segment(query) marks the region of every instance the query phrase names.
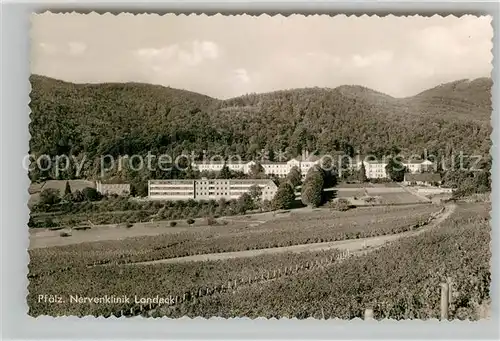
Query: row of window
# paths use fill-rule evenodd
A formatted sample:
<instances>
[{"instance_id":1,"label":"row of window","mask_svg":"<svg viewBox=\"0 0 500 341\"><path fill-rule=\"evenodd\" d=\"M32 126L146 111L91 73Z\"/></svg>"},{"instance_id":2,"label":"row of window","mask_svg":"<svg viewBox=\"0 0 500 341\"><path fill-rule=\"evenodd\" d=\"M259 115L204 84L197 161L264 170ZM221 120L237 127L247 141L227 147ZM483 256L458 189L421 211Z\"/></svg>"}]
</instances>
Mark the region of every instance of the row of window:
<instances>
[{"instance_id":1,"label":"row of window","mask_svg":"<svg viewBox=\"0 0 500 341\"><path fill-rule=\"evenodd\" d=\"M153 195L172 196L193 196L194 194L195 193L191 191L189 192L179 192L155 191L151 191L150 190L149 195Z\"/></svg>"},{"instance_id":2,"label":"row of window","mask_svg":"<svg viewBox=\"0 0 500 341\"><path fill-rule=\"evenodd\" d=\"M168 185L191 184L191 185L194 184L194 180L151 180L150 183L150 185Z\"/></svg>"},{"instance_id":3,"label":"row of window","mask_svg":"<svg viewBox=\"0 0 500 341\"><path fill-rule=\"evenodd\" d=\"M153 185L149 187L151 191L152 190L162 190L166 191L175 190L193 190L194 186L184 185L186 186L177 186L173 187L169 186L168 187L162 186L153 186Z\"/></svg>"}]
</instances>

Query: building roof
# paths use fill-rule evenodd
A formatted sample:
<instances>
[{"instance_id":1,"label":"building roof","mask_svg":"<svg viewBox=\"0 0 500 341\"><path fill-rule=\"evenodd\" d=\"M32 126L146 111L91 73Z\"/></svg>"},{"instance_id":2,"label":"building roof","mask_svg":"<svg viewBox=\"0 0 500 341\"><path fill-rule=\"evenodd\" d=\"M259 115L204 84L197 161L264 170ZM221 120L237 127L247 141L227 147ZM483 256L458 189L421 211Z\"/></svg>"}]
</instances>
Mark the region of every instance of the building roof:
<instances>
[{"instance_id":1,"label":"building roof","mask_svg":"<svg viewBox=\"0 0 500 341\"><path fill-rule=\"evenodd\" d=\"M438 173L405 173L404 178L405 181L414 182L412 181L418 182L416 181L429 182L440 182L441 180L441 175Z\"/></svg>"},{"instance_id":2,"label":"building roof","mask_svg":"<svg viewBox=\"0 0 500 341\"><path fill-rule=\"evenodd\" d=\"M282 162L268 161L265 161L261 162L261 165L286 165L289 163L287 162Z\"/></svg>"},{"instance_id":3,"label":"building roof","mask_svg":"<svg viewBox=\"0 0 500 341\"><path fill-rule=\"evenodd\" d=\"M357 164L360 165L364 162L364 163L369 164L385 164L386 166L387 162L386 161L374 160L365 160L361 161L358 161Z\"/></svg>"},{"instance_id":4,"label":"building roof","mask_svg":"<svg viewBox=\"0 0 500 341\"><path fill-rule=\"evenodd\" d=\"M240 161L231 161L233 162L222 161L218 160L220 161L196 161L192 163L195 165L215 165L219 164L222 165L225 163L228 165L234 165L232 164L242 165L247 163L249 162L244 161L238 162Z\"/></svg>"}]
</instances>

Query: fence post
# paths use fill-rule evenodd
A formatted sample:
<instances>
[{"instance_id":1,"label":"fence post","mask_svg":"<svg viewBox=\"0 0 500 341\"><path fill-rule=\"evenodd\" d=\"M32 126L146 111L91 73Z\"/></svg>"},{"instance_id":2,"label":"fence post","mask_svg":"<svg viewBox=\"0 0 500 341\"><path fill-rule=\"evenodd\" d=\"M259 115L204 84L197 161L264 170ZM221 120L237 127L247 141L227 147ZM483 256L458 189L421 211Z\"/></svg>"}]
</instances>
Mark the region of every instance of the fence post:
<instances>
[{"instance_id":1,"label":"fence post","mask_svg":"<svg viewBox=\"0 0 500 341\"><path fill-rule=\"evenodd\" d=\"M452 293L453 293L452 279L451 277L447 277L447 281L449 288L448 286L449 291L448 292L448 303L451 304L453 299Z\"/></svg>"},{"instance_id":2,"label":"fence post","mask_svg":"<svg viewBox=\"0 0 500 341\"><path fill-rule=\"evenodd\" d=\"M364 316L364 320L373 320L373 309L365 309Z\"/></svg>"},{"instance_id":3,"label":"fence post","mask_svg":"<svg viewBox=\"0 0 500 341\"><path fill-rule=\"evenodd\" d=\"M447 283L441 283L441 320L447 320L448 318L449 297L449 284Z\"/></svg>"}]
</instances>

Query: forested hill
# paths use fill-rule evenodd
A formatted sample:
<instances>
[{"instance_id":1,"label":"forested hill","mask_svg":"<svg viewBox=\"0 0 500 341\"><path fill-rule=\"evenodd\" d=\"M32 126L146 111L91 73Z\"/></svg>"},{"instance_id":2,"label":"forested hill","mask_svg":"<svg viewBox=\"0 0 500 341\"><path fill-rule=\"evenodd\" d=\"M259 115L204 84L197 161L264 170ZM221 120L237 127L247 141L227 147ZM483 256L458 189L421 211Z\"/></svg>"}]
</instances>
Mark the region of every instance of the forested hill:
<instances>
[{"instance_id":1,"label":"forested hill","mask_svg":"<svg viewBox=\"0 0 500 341\"><path fill-rule=\"evenodd\" d=\"M452 149L472 153L489 154L491 126L490 122L491 110L490 93L492 82L490 78L448 83L423 92L415 97L399 99L359 86L341 86L333 89L323 88L294 89L261 94L251 94L223 101L192 92L154 85L132 83L116 84L73 84L33 74L31 100L31 152L35 154L79 154L85 152L88 157L103 155L144 154L148 152L180 154L184 150L224 154L238 154L245 158L252 158L260 149L286 150L292 157L304 148L327 154L335 150L384 153L394 146L404 151L421 153L424 148L441 153L449 153Z\"/></svg>"}]
</instances>

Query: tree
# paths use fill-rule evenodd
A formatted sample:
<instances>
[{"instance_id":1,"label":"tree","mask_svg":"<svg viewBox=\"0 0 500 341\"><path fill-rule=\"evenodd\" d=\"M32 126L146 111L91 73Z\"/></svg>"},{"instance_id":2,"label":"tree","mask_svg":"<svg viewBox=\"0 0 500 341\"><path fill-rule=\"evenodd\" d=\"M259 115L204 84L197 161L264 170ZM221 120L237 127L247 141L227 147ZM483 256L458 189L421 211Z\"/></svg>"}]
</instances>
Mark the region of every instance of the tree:
<instances>
[{"instance_id":1,"label":"tree","mask_svg":"<svg viewBox=\"0 0 500 341\"><path fill-rule=\"evenodd\" d=\"M222 179L231 179L232 177L231 171L227 165L228 164L224 164L220 172L219 171L218 177Z\"/></svg>"},{"instance_id":2,"label":"tree","mask_svg":"<svg viewBox=\"0 0 500 341\"><path fill-rule=\"evenodd\" d=\"M82 194L85 199L85 200L92 201L96 201L101 199L101 195L100 194L95 188L90 187L86 187L82 190Z\"/></svg>"},{"instance_id":3,"label":"tree","mask_svg":"<svg viewBox=\"0 0 500 341\"><path fill-rule=\"evenodd\" d=\"M267 199L266 199L262 201L261 206L261 210L266 211L268 211L272 209L271 201L270 201Z\"/></svg>"},{"instance_id":4,"label":"tree","mask_svg":"<svg viewBox=\"0 0 500 341\"><path fill-rule=\"evenodd\" d=\"M40 201L42 204L53 205L59 203L61 199L59 189L49 188L48 189L44 189L40 194Z\"/></svg>"},{"instance_id":5,"label":"tree","mask_svg":"<svg viewBox=\"0 0 500 341\"><path fill-rule=\"evenodd\" d=\"M476 188L476 192L478 193L482 193L486 192L491 191L491 185L490 172L488 171L483 171L485 170L478 172L475 176Z\"/></svg>"},{"instance_id":6,"label":"tree","mask_svg":"<svg viewBox=\"0 0 500 341\"><path fill-rule=\"evenodd\" d=\"M236 209L237 207L237 213L242 214L247 213L245 212L254 208L254 203L251 197L248 193L243 193L237 200L237 204Z\"/></svg>"},{"instance_id":7,"label":"tree","mask_svg":"<svg viewBox=\"0 0 500 341\"><path fill-rule=\"evenodd\" d=\"M302 186L301 196L302 204L313 207L317 207L322 204L323 196L323 192L324 182L323 175L320 169L316 167L312 167L309 171L304 182Z\"/></svg>"},{"instance_id":8,"label":"tree","mask_svg":"<svg viewBox=\"0 0 500 341\"><path fill-rule=\"evenodd\" d=\"M385 168L387 176L393 181L400 182L404 180L404 175L406 171L406 167L400 162L398 162L393 158L391 157L388 161L388 163Z\"/></svg>"},{"instance_id":9,"label":"tree","mask_svg":"<svg viewBox=\"0 0 500 341\"><path fill-rule=\"evenodd\" d=\"M249 194L254 204L256 204L261 201L260 200L262 195L262 190L260 186L256 185L252 185L249 189L248 195Z\"/></svg>"},{"instance_id":10,"label":"tree","mask_svg":"<svg viewBox=\"0 0 500 341\"><path fill-rule=\"evenodd\" d=\"M265 178L265 171L263 167L260 162L256 162L256 163L250 166L249 175L250 178L254 179L258 179Z\"/></svg>"},{"instance_id":11,"label":"tree","mask_svg":"<svg viewBox=\"0 0 500 341\"><path fill-rule=\"evenodd\" d=\"M138 180L131 184L131 196L133 196L146 197L148 194L148 186L146 181L142 180Z\"/></svg>"},{"instance_id":12,"label":"tree","mask_svg":"<svg viewBox=\"0 0 500 341\"><path fill-rule=\"evenodd\" d=\"M81 191L79 190L75 190L71 195L71 201L76 202L81 202L85 200L85 198Z\"/></svg>"},{"instance_id":13,"label":"tree","mask_svg":"<svg viewBox=\"0 0 500 341\"><path fill-rule=\"evenodd\" d=\"M295 200L295 192L293 187L287 182L283 182L279 187L276 193L271 202L272 209L276 210L283 209L287 209L291 208Z\"/></svg>"},{"instance_id":14,"label":"tree","mask_svg":"<svg viewBox=\"0 0 500 341\"><path fill-rule=\"evenodd\" d=\"M324 183L323 187L325 188L329 188L335 186L338 182L338 176L336 167L333 165L333 161L330 157L322 159L320 170L321 170L323 175Z\"/></svg>"},{"instance_id":15,"label":"tree","mask_svg":"<svg viewBox=\"0 0 500 341\"><path fill-rule=\"evenodd\" d=\"M269 148L268 151L268 157L269 161L273 162L275 158L275 153L273 149L271 148Z\"/></svg>"},{"instance_id":16,"label":"tree","mask_svg":"<svg viewBox=\"0 0 500 341\"><path fill-rule=\"evenodd\" d=\"M28 223L28 227L31 228L36 227L36 223L31 215L30 215Z\"/></svg>"},{"instance_id":17,"label":"tree","mask_svg":"<svg viewBox=\"0 0 500 341\"><path fill-rule=\"evenodd\" d=\"M69 182L70 181L66 181L65 190L64 194L66 195L70 194L69 195L72 193L71 188Z\"/></svg>"},{"instance_id":18,"label":"tree","mask_svg":"<svg viewBox=\"0 0 500 341\"><path fill-rule=\"evenodd\" d=\"M135 197L137 194L136 186L132 184L130 187L130 196Z\"/></svg>"},{"instance_id":19,"label":"tree","mask_svg":"<svg viewBox=\"0 0 500 341\"><path fill-rule=\"evenodd\" d=\"M367 181L368 180L366 174L366 169L364 163L365 162L361 162L361 165L359 170L358 171L357 176L357 180L362 183Z\"/></svg>"},{"instance_id":20,"label":"tree","mask_svg":"<svg viewBox=\"0 0 500 341\"><path fill-rule=\"evenodd\" d=\"M295 187L300 186L301 182L301 173L298 167L299 166L293 166L288 174L286 178L289 183L295 188Z\"/></svg>"}]
</instances>

